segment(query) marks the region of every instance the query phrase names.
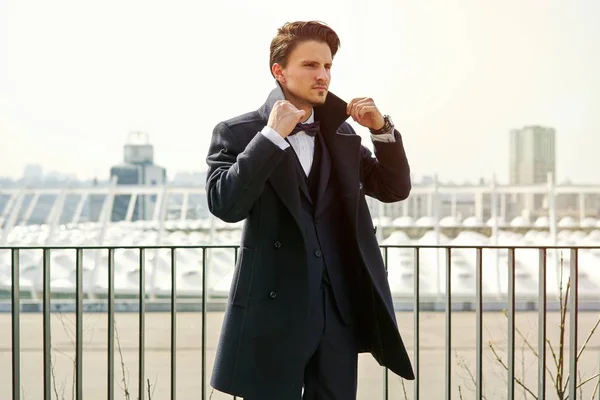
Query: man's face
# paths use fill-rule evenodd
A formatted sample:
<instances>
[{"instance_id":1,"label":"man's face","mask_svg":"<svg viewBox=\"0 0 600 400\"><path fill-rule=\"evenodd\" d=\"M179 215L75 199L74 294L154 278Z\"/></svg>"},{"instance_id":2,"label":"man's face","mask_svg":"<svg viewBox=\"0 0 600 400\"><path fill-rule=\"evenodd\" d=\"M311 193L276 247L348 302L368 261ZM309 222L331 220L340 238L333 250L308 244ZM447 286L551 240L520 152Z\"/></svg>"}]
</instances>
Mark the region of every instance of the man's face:
<instances>
[{"instance_id":1,"label":"man's face","mask_svg":"<svg viewBox=\"0 0 600 400\"><path fill-rule=\"evenodd\" d=\"M278 79L282 86L288 100L295 101L313 106L319 105L325 102L326 97L331 78L332 55L329 46L325 43L310 40L299 44L290 54L286 68L281 69L281 77Z\"/></svg>"}]
</instances>

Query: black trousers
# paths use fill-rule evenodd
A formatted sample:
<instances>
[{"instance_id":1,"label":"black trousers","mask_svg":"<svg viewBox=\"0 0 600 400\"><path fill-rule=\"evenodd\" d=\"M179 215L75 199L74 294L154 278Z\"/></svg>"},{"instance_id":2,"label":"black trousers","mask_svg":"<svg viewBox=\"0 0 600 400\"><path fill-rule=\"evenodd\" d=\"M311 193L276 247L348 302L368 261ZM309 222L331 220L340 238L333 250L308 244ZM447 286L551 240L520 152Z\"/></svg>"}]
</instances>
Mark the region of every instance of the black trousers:
<instances>
[{"instance_id":1,"label":"black trousers","mask_svg":"<svg viewBox=\"0 0 600 400\"><path fill-rule=\"evenodd\" d=\"M355 400L357 389L357 372L358 352L354 326L344 324L335 303L331 287L325 282L321 284L320 298L312 299L311 311L306 326L306 359L303 380L304 387L302 392L298 392L293 398L280 400ZM245 398L245 400L265 400L261 398Z\"/></svg>"}]
</instances>

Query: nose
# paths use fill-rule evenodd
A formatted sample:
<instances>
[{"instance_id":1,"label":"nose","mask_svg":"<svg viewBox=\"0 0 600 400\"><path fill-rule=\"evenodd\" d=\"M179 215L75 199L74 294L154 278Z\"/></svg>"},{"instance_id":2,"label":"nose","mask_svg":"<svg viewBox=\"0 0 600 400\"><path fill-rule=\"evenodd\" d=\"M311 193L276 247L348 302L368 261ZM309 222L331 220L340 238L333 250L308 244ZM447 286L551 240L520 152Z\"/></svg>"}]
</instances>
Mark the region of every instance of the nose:
<instances>
[{"instance_id":1,"label":"nose","mask_svg":"<svg viewBox=\"0 0 600 400\"><path fill-rule=\"evenodd\" d=\"M325 84L327 84L329 80L329 71L324 67L320 67L317 74L317 80L318 82L322 82Z\"/></svg>"}]
</instances>

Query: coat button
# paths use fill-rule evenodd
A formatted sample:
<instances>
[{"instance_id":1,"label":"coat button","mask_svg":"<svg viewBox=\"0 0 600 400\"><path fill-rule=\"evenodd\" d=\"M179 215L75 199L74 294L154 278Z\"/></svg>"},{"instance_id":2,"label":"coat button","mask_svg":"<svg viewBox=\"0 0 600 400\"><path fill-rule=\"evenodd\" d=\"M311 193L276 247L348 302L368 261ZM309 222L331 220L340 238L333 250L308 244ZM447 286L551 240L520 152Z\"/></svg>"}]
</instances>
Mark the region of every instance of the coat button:
<instances>
[{"instance_id":1,"label":"coat button","mask_svg":"<svg viewBox=\"0 0 600 400\"><path fill-rule=\"evenodd\" d=\"M271 299L275 299L277 295L278 294L274 291L270 292L269 296Z\"/></svg>"},{"instance_id":2,"label":"coat button","mask_svg":"<svg viewBox=\"0 0 600 400\"><path fill-rule=\"evenodd\" d=\"M316 250L314 254L315 254L316 257L320 257L322 256L322 252L320 250Z\"/></svg>"},{"instance_id":3,"label":"coat button","mask_svg":"<svg viewBox=\"0 0 600 400\"><path fill-rule=\"evenodd\" d=\"M282 245L280 241L276 241L274 244L274 247L278 249L281 248Z\"/></svg>"}]
</instances>

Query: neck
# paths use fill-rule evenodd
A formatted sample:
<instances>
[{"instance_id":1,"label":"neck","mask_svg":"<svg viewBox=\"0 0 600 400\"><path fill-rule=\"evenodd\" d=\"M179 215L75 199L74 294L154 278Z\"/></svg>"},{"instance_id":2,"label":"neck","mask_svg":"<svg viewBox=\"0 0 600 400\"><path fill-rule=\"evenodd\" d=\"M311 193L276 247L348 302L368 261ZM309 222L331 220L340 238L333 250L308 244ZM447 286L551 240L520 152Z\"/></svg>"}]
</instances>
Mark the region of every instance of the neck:
<instances>
[{"instance_id":1,"label":"neck","mask_svg":"<svg viewBox=\"0 0 600 400\"><path fill-rule=\"evenodd\" d=\"M297 108L305 111L305 113L300 122L303 123L307 121L310 117L313 111L313 110L312 106L299 107L299 106L294 104Z\"/></svg>"},{"instance_id":2,"label":"neck","mask_svg":"<svg viewBox=\"0 0 600 400\"><path fill-rule=\"evenodd\" d=\"M313 106L299 99L295 96L288 92L287 89L283 88L284 95L286 100L290 102L293 105L299 110L303 110L305 113L300 122L303 123L307 121L310 117L313 111Z\"/></svg>"}]
</instances>

